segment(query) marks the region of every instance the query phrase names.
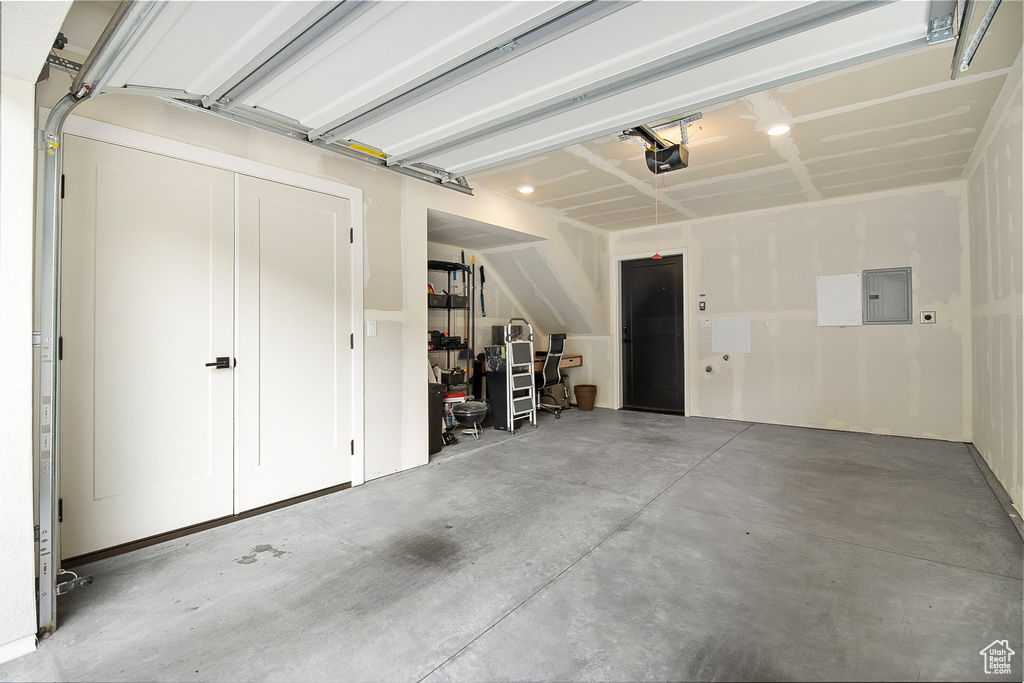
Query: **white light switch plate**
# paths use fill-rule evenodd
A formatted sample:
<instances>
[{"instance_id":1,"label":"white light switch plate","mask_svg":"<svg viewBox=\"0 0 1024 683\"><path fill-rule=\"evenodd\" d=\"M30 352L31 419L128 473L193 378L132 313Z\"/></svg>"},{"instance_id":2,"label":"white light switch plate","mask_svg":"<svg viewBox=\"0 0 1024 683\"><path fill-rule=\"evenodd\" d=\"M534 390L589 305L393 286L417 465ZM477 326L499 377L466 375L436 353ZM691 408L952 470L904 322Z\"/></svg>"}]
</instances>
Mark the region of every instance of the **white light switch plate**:
<instances>
[{"instance_id":1,"label":"white light switch plate","mask_svg":"<svg viewBox=\"0 0 1024 683\"><path fill-rule=\"evenodd\" d=\"M366 320L366 337L375 337L377 334L377 322L374 320Z\"/></svg>"},{"instance_id":2,"label":"white light switch plate","mask_svg":"<svg viewBox=\"0 0 1024 683\"><path fill-rule=\"evenodd\" d=\"M772 316L767 316L766 319L766 326L771 327L775 326L774 325L774 317Z\"/></svg>"}]
</instances>

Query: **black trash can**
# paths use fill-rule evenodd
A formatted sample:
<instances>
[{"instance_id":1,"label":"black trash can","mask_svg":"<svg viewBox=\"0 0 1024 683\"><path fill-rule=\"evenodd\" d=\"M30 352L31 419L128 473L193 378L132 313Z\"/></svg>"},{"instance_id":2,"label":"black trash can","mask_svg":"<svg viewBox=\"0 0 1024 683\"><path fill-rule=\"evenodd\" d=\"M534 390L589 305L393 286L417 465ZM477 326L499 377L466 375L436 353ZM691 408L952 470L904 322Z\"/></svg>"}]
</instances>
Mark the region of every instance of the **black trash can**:
<instances>
[{"instance_id":1,"label":"black trash can","mask_svg":"<svg viewBox=\"0 0 1024 683\"><path fill-rule=\"evenodd\" d=\"M486 373L486 381L488 404L490 409L492 426L499 430L508 431L509 427L507 417L508 402L507 397L507 380L505 370Z\"/></svg>"},{"instance_id":2,"label":"black trash can","mask_svg":"<svg viewBox=\"0 0 1024 683\"><path fill-rule=\"evenodd\" d=\"M440 452L443 447L442 435L443 419L443 403L444 385L437 383L430 383L428 386L428 413L429 427L428 432L429 454L432 455Z\"/></svg>"}]
</instances>

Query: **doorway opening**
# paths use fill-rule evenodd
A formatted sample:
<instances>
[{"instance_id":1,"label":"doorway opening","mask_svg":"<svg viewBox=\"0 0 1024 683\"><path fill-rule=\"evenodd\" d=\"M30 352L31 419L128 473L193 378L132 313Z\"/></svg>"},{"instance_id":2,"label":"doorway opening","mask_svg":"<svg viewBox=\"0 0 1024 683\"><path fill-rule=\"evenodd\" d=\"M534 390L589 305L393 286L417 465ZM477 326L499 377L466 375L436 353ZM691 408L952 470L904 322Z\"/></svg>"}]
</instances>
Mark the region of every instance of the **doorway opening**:
<instances>
[{"instance_id":1,"label":"doorway opening","mask_svg":"<svg viewBox=\"0 0 1024 683\"><path fill-rule=\"evenodd\" d=\"M682 253L657 259L646 258L620 261L620 314L619 339L621 366L622 408L685 414L686 402L685 379L684 296L684 259Z\"/></svg>"}]
</instances>

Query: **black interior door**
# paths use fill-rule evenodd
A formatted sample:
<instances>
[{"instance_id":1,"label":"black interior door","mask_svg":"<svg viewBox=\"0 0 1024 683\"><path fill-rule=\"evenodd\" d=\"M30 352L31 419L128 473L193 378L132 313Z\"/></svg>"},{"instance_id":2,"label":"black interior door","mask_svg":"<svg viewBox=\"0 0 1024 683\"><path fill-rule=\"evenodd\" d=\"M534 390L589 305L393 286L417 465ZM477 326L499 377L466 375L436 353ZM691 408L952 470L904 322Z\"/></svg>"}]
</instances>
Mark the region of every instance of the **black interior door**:
<instances>
[{"instance_id":1,"label":"black interior door","mask_svg":"<svg viewBox=\"0 0 1024 683\"><path fill-rule=\"evenodd\" d=\"M684 411L683 291L682 255L622 262L622 317L623 407L678 412Z\"/></svg>"}]
</instances>

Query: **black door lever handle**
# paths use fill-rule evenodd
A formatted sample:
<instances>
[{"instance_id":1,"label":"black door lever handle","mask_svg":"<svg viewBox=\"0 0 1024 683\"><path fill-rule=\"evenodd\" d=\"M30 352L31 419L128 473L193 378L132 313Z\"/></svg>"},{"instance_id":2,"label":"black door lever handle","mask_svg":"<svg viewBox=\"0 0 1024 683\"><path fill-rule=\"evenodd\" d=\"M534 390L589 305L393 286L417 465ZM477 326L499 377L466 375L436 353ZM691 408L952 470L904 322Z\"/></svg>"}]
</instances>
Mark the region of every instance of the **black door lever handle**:
<instances>
[{"instance_id":1,"label":"black door lever handle","mask_svg":"<svg viewBox=\"0 0 1024 683\"><path fill-rule=\"evenodd\" d=\"M231 369L231 357L217 357L215 362L207 363L204 365L207 367L213 367L219 369Z\"/></svg>"}]
</instances>

